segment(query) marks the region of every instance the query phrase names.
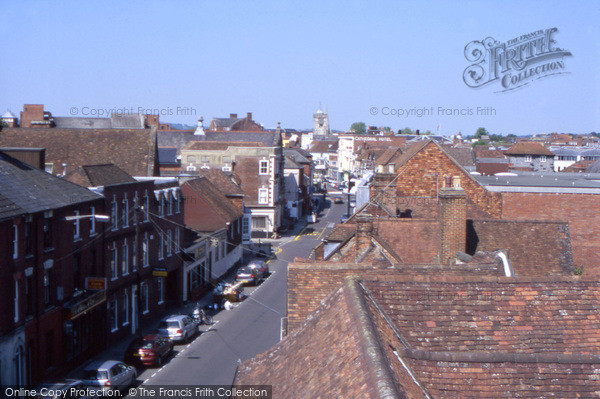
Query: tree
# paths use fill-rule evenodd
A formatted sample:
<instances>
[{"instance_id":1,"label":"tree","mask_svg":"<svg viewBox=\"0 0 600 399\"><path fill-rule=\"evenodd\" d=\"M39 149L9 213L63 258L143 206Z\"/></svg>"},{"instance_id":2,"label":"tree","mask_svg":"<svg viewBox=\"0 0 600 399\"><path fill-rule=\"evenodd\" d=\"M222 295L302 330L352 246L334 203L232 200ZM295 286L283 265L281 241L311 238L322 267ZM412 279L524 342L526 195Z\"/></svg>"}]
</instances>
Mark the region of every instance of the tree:
<instances>
[{"instance_id":1,"label":"tree","mask_svg":"<svg viewBox=\"0 0 600 399\"><path fill-rule=\"evenodd\" d=\"M365 134L366 132L366 124L363 122L356 122L352 124L349 130L358 134Z\"/></svg>"},{"instance_id":2,"label":"tree","mask_svg":"<svg viewBox=\"0 0 600 399\"><path fill-rule=\"evenodd\" d=\"M408 127L405 127L405 128L401 130L401 134L405 134L409 135L410 134L414 134L412 130Z\"/></svg>"},{"instance_id":3,"label":"tree","mask_svg":"<svg viewBox=\"0 0 600 399\"><path fill-rule=\"evenodd\" d=\"M484 135L489 135L489 132L483 127L479 127L481 128L478 128L474 136L476 138L480 138Z\"/></svg>"},{"instance_id":4,"label":"tree","mask_svg":"<svg viewBox=\"0 0 600 399\"><path fill-rule=\"evenodd\" d=\"M392 131L391 127L387 126L385 126L381 128L382 131L387 133L392 132Z\"/></svg>"}]
</instances>

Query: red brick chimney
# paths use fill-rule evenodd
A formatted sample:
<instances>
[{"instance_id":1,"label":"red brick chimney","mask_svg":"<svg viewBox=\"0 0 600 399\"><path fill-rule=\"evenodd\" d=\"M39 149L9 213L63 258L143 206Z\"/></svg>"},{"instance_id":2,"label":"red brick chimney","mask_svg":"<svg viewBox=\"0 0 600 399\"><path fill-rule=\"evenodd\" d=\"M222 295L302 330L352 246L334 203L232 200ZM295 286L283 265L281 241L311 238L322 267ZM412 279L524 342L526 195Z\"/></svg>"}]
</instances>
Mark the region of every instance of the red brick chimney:
<instances>
[{"instance_id":1,"label":"red brick chimney","mask_svg":"<svg viewBox=\"0 0 600 399\"><path fill-rule=\"evenodd\" d=\"M356 250L358 256L366 250L372 245L373 225L373 219L371 215L367 214L360 214L356 216L356 242L355 246Z\"/></svg>"},{"instance_id":2,"label":"red brick chimney","mask_svg":"<svg viewBox=\"0 0 600 399\"><path fill-rule=\"evenodd\" d=\"M230 119L237 119L237 113L230 113Z\"/></svg>"},{"instance_id":3,"label":"red brick chimney","mask_svg":"<svg viewBox=\"0 0 600 399\"><path fill-rule=\"evenodd\" d=\"M32 122L41 122L45 120L44 105L42 104L25 104L23 107L23 111L20 113L21 127L27 128L32 127Z\"/></svg>"},{"instance_id":4,"label":"red brick chimney","mask_svg":"<svg viewBox=\"0 0 600 399\"><path fill-rule=\"evenodd\" d=\"M440 262L443 264L448 264L455 258L456 252L464 252L466 249L466 196L465 192L460 185L460 178L456 176L452 178L449 176L444 176L444 186L439 192L440 213L441 221L441 247Z\"/></svg>"},{"instance_id":5,"label":"red brick chimney","mask_svg":"<svg viewBox=\"0 0 600 399\"><path fill-rule=\"evenodd\" d=\"M247 112L247 120L250 121L252 120L252 114L251 112Z\"/></svg>"}]
</instances>

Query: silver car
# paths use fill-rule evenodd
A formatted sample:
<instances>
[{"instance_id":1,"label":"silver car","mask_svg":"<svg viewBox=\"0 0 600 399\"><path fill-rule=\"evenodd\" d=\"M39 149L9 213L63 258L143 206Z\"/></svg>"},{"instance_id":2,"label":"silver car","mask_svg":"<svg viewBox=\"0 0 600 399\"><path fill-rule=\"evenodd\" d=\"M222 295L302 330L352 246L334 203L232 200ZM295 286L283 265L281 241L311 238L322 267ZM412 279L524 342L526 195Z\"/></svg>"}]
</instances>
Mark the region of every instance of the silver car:
<instances>
[{"instance_id":1,"label":"silver car","mask_svg":"<svg viewBox=\"0 0 600 399\"><path fill-rule=\"evenodd\" d=\"M158 333L163 336L167 337L173 341L186 342L198 333L198 326L191 317L183 315L172 315L161 321L158 328Z\"/></svg>"},{"instance_id":2,"label":"silver car","mask_svg":"<svg viewBox=\"0 0 600 399\"><path fill-rule=\"evenodd\" d=\"M131 386L135 384L137 377L137 372L134 366L129 366L122 362L113 360L106 361L93 362L84 369L84 376L82 379L83 383L88 386L105 390L120 390Z\"/></svg>"},{"instance_id":3,"label":"silver car","mask_svg":"<svg viewBox=\"0 0 600 399\"><path fill-rule=\"evenodd\" d=\"M268 264L264 261L260 260L253 260L246 266L253 269L257 269L259 271L259 275L262 281L263 280L269 276L270 271L269 270Z\"/></svg>"}]
</instances>

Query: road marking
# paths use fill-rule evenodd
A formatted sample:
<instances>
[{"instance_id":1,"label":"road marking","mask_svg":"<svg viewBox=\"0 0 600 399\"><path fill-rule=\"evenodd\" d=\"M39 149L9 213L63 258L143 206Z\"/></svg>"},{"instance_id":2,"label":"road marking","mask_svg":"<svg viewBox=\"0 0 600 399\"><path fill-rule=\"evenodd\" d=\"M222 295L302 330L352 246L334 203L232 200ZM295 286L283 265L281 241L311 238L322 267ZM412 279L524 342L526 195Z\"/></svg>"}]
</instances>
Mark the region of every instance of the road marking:
<instances>
[{"instance_id":1,"label":"road marking","mask_svg":"<svg viewBox=\"0 0 600 399\"><path fill-rule=\"evenodd\" d=\"M306 229L307 228L306 225L294 239L294 241L297 241L302 235Z\"/></svg>"},{"instance_id":2,"label":"road marking","mask_svg":"<svg viewBox=\"0 0 600 399\"><path fill-rule=\"evenodd\" d=\"M320 234L319 234L318 238L319 240L325 231L327 227L324 227Z\"/></svg>"},{"instance_id":3,"label":"road marking","mask_svg":"<svg viewBox=\"0 0 600 399\"><path fill-rule=\"evenodd\" d=\"M150 378L147 379L142 382L142 384L146 384L150 379Z\"/></svg>"},{"instance_id":4,"label":"road marking","mask_svg":"<svg viewBox=\"0 0 600 399\"><path fill-rule=\"evenodd\" d=\"M154 372L156 373L152 374L150 378L152 378L158 373Z\"/></svg>"},{"instance_id":5,"label":"road marking","mask_svg":"<svg viewBox=\"0 0 600 399\"><path fill-rule=\"evenodd\" d=\"M326 227L329 228L333 228L335 225L335 223L333 222L329 222Z\"/></svg>"}]
</instances>

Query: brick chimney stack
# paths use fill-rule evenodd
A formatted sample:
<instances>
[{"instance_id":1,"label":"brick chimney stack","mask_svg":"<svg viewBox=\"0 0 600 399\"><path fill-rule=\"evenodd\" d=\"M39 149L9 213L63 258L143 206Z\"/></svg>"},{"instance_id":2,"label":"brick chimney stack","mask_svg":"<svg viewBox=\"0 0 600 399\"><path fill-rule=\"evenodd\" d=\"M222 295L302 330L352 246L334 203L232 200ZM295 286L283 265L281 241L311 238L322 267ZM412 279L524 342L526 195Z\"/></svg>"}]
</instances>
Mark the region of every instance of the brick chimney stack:
<instances>
[{"instance_id":1,"label":"brick chimney stack","mask_svg":"<svg viewBox=\"0 0 600 399\"><path fill-rule=\"evenodd\" d=\"M373 199L377 197L385 204L395 208L396 196L396 182L393 180L397 177L394 164L388 164L386 169L386 165L378 165L377 170L373 177L370 190L370 198Z\"/></svg>"},{"instance_id":2,"label":"brick chimney stack","mask_svg":"<svg viewBox=\"0 0 600 399\"><path fill-rule=\"evenodd\" d=\"M237 117L237 113L230 113L230 119L237 119L238 115Z\"/></svg>"},{"instance_id":3,"label":"brick chimney stack","mask_svg":"<svg viewBox=\"0 0 600 399\"><path fill-rule=\"evenodd\" d=\"M357 257L361 254L371 246L372 242L371 243L373 232L373 219L371 215L367 214L360 214L356 216L356 242L355 249L356 247Z\"/></svg>"},{"instance_id":4,"label":"brick chimney stack","mask_svg":"<svg viewBox=\"0 0 600 399\"><path fill-rule=\"evenodd\" d=\"M443 264L448 264L455 258L456 252L464 252L466 249L466 194L460 185L460 178L456 177L444 176L444 186L439 192L440 213L441 221L441 247L440 262Z\"/></svg>"},{"instance_id":5,"label":"brick chimney stack","mask_svg":"<svg viewBox=\"0 0 600 399\"><path fill-rule=\"evenodd\" d=\"M247 112L247 120L250 121L252 120L252 112Z\"/></svg>"}]
</instances>

